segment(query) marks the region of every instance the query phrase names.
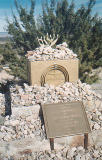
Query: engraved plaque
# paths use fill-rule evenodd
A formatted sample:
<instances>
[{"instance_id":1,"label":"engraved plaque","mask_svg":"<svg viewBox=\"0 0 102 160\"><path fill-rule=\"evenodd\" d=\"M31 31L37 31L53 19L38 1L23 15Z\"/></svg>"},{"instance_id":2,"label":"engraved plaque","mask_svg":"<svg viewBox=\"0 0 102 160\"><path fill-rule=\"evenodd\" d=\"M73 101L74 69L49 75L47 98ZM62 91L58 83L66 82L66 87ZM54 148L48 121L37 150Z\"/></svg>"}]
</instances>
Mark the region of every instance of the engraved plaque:
<instances>
[{"instance_id":1,"label":"engraved plaque","mask_svg":"<svg viewBox=\"0 0 102 160\"><path fill-rule=\"evenodd\" d=\"M48 138L52 138L65 136L69 136L77 134L81 134L88 133L91 131L90 128L86 113L82 102L77 101L75 102L62 103L52 104L48 104L42 105L43 114L44 118L45 125L47 136Z\"/></svg>"},{"instance_id":2,"label":"engraved plaque","mask_svg":"<svg viewBox=\"0 0 102 160\"><path fill-rule=\"evenodd\" d=\"M45 83L54 85L55 86L60 85L65 83L65 79L64 75L61 71L57 70L52 70L48 72L45 78Z\"/></svg>"}]
</instances>

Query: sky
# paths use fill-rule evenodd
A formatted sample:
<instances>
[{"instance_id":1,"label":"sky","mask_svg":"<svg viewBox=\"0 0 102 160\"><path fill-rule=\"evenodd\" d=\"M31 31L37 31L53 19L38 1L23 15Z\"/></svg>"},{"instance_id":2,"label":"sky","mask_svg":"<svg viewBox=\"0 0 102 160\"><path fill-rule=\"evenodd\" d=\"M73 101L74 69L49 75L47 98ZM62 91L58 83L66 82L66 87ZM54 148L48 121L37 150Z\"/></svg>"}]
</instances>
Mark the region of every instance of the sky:
<instances>
[{"instance_id":1,"label":"sky","mask_svg":"<svg viewBox=\"0 0 102 160\"><path fill-rule=\"evenodd\" d=\"M11 21L12 19L12 12L11 7L16 15L17 13L17 12L15 8L14 1L15 0L0 0L0 32L5 32L6 30L7 25L6 21L6 17L8 17ZM102 0L96 0L96 3L93 9L92 15L93 14L95 14L97 12L100 17L102 17ZM36 18L41 12L41 4L43 0L36 0L35 14ZM76 7L77 8L78 8L82 5L80 4L84 4L86 5L88 1L89 0L74 0ZM29 1L31 0L16 0L19 2L24 6L29 8L29 3L30 5ZM68 0L69 4L71 1L72 0Z\"/></svg>"}]
</instances>

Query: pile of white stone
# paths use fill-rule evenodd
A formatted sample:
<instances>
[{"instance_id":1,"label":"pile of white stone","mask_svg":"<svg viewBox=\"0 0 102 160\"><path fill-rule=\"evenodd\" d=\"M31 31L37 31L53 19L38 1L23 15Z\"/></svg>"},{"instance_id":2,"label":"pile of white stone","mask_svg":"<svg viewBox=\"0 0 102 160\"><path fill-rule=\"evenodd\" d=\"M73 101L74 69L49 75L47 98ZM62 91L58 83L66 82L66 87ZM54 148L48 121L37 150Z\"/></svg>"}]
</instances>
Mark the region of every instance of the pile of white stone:
<instances>
[{"instance_id":1,"label":"pile of white stone","mask_svg":"<svg viewBox=\"0 0 102 160\"><path fill-rule=\"evenodd\" d=\"M89 103L93 103L93 105L91 109L94 107L95 107L94 100L95 102L98 98L99 99L101 100L101 96L100 94L96 94L93 90L92 91L90 85L84 84L86 83L81 83L81 81L80 80L75 83L66 82L65 84L55 87L52 85L45 84L45 86L43 87L35 85L33 86L29 86L26 84L25 83L23 89L22 87L17 85L13 87L11 87L11 91L12 101L13 106L17 107L18 106L27 106L42 103L40 104L51 103L65 102L72 101L83 101L85 100L91 102Z\"/></svg>"},{"instance_id":2,"label":"pile of white stone","mask_svg":"<svg viewBox=\"0 0 102 160\"><path fill-rule=\"evenodd\" d=\"M62 59L60 60L67 59L74 59L78 56L77 55L73 53L73 51L68 48L66 47L68 47L65 41L64 43L63 43L59 45L57 45L55 49L50 46L45 45L41 45L38 49L37 47L34 51L28 51L28 54L26 55L30 61L44 61L49 60Z\"/></svg>"},{"instance_id":3,"label":"pile of white stone","mask_svg":"<svg viewBox=\"0 0 102 160\"><path fill-rule=\"evenodd\" d=\"M102 132L102 99L101 95L97 94L92 90L91 89L90 85L83 83L82 84L80 80L75 83L66 82L66 83L60 86L54 87L55 86L45 84L45 86L43 87L35 85L33 86L29 86L25 83L24 86L15 85L10 87L12 101L11 102L12 110L12 114L10 118L7 116L3 125L0 126L0 138L2 142L9 142L13 140L18 140L24 138L34 138L38 139L38 144L40 143L41 146L46 137L44 126L42 119L41 108L39 104L40 102L41 104L52 103L64 102L73 101L82 101L85 107L86 112L88 117L92 133L91 134L96 136L98 132L98 131ZM76 158L76 160L86 160L94 158L99 157L99 160L100 160L100 156L102 159L102 145L99 145L98 148L91 147L87 153L84 151L83 147L79 148L73 147L75 148L68 148L68 145L65 149L65 146L61 148L53 154L50 152L48 153L43 150L44 151L37 151L32 153L31 157L40 160L41 158L45 160L54 159L54 157L59 160L64 159L72 159ZM0 104L1 108L4 108L5 103L5 99L4 95L0 92ZM46 144L45 147L46 149Z\"/></svg>"},{"instance_id":4,"label":"pile of white stone","mask_svg":"<svg viewBox=\"0 0 102 160\"><path fill-rule=\"evenodd\" d=\"M12 102L11 100L12 111L12 115L10 119L7 117L3 126L0 127L0 136L2 140L7 141L14 139L27 137L32 137L36 135L42 135L43 130L41 128L41 120L39 116L40 108L38 104L41 103L41 104L52 103L64 102L73 101L83 101L84 105L85 105L87 114L89 119L90 125L93 130L102 129L102 107L101 96L97 94L92 90L90 86L86 84L79 81L76 83L71 83L67 82L63 85L59 86L55 88L51 84L50 86L46 84L44 87L37 86L37 85L33 86L29 86L25 83L23 87L17 85L15 86L11 86L10 91L11 89L11 96ZM2 95L2 101L0 101L0 106L4 105L5 98ZM29 112L28 113L28 114L25 113Z\"/></svg>"},{"instance_id":5,"label":"pile of white stone","mask_svg":"<svg viewBox=\"0 0 102 160\"><path fill-rule=\"evenodd\" d=\"M27 137L29 138L33 138L38 136L40 137L42 136L41 121L40 117L39 116L40 106L38 105L34 106L29 106L28 108L26 107L18 108L14 108L12 109L12 113L11 117L7 116L5 119L4 126L3 124L0 128L0 137L1 141L8 141L16 139L27 138Z\"/></svg>"}]
</instances>

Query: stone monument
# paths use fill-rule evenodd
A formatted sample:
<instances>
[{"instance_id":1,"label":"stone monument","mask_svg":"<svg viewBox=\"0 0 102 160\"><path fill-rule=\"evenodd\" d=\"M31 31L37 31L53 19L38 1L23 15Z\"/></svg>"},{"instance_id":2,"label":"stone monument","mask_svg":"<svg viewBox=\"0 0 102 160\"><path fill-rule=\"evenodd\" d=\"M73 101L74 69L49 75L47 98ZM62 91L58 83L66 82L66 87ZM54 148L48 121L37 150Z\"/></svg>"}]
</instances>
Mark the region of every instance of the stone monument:
<instances>
[{"instance_id":1,"label":"stone monument","mask_svg":"<svg viewBox=\"0 0 102 160\"><path fill-rule=\"evenodd\" d=\"M67 47L67 43L65 42L56 46L55 48L51 46L54 46L57 40L57 39L54 40L55 37L52 38L51 35L49 38L48 34L45 39L45 37L40 39L38 39L40 46L41 47L37 48L33 51L28 51L27 56L26 54L27 59L28 69L28 80L30 85L34 85L35 84L43 86L46 83L50 85L50 84L56 86L64 84L66 82L76 82L78 79L78 62L77 55L73 53L73 51L68 48Z\"/></svg>"}]
</instances>

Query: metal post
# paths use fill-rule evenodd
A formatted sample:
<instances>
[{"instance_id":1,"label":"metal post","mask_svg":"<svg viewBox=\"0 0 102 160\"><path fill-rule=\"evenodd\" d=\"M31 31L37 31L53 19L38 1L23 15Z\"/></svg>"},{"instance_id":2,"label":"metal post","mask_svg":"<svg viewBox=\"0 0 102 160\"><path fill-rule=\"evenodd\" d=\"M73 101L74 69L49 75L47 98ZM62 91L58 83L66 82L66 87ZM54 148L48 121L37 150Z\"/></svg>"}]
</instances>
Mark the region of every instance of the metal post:
<instances>
[{"instance_id":1,"label":"metal post","mask_svg":"<svg viewBox=\"0 0 102 160\"><path fill-rule=\"evenodd\" d=\"M85 150L87 150L88 144L88 133L85 133L84 136L84 146Z\"/></svg>"},{"instance_id":2,"label":"metal post","mask_svg":"<svg viewBox=\"0 0 102 160\"><path fill-rule=\"evenodd\" d=\"M2 91L5 97L5 116L9 115L10 117L12 113L11 106L11 100L10 87L9 88L10 83L8 80L7 83L2 85Z\"/></svg>"},{"instance_id":3,"label":"metal post","mask_svg":"<svg viewBox=\"0 0 102 160\"><path fill-rule=\"evenodd\" d=\"M50 146L51 150L54 150L54 138L50 138Z\"/></svg>"}]
</instances>

